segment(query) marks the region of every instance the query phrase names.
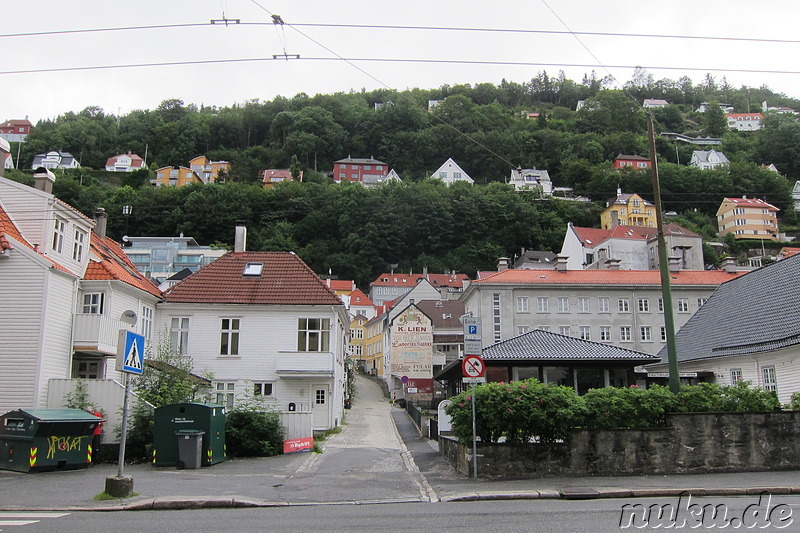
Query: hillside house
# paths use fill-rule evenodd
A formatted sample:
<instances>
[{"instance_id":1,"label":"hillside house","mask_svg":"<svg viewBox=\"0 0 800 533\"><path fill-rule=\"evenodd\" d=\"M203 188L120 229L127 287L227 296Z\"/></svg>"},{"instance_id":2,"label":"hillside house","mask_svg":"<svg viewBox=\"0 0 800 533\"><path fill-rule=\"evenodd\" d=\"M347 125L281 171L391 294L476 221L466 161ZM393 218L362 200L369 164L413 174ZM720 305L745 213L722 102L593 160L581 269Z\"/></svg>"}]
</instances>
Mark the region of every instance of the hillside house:
<instances>
[{"instance_id":1,"label":"hillside house","mask_svg":"<svg viewBox=\"0 0 800 533\"><path fill-rule=\"evenodd\" d=\"M649 158L636 155L619 154L613 161L613 167L616 169L638 169L636 170L651 168L651 162Z\"/></svg>"},{"instance_id":2,"label":"hillside house","mask_svg":"<svg viewBox=\"0 0 800 533\"><path fill-rule=\"evenodd\" d=\"M226 161L213 161L202 155L194 158L189 161L189 167L200 179L204 183L212 183L216 182L221 172L226 174L230 169L230 162Z\"/></svg>"},{"instance_id":3,"label":"hillside house","mask_svg":"<svg viewBox=\"0 0 800 533\"><path fill-rule=\"evenodd\" d=\"M693 151L690 163L691 166L697 167L703 170L711 169L715 169L721 166L729 164L729 161L723 153L713 149L708 151L701 151L699 150Z\"/></svg>"},{"instance_id":4,"label":"hillside house","mask_svg":"<svg viewBox=\"0 0 800 533\"><path fill-rule=\"evenodd\" d=\"M156 178L150 182L157 187L166 186L179 187L194 183L195 184L202 184L203 182L199 175L190 168L181 166L179 167L166 166L156 170Z\"/></svg>"},{"instance_id":5,"label":"hillside house","mask_svg":"<svg viewBox=\"0 0 800 533\"><path fill-rule=\"evenodd\" d=\"M410 273L406 274L393 272L380 274L370 285L369 298L377 307L385 303L392 302L411 291L423 279L427 280L431 285L442 293L447 294L449 299L457 299L469 282L468 277L464 274L457 274L453 273L439 274L428 273L426 267L421 274Z\"/></svg>"},{"instance_id":6,"label":"hillside house","mask_svg":"<svg viewBox=\"0 0 800 533\"><path fill-rule=\"evenodd\" d=\"M608 199L606 203L606 208L600 213L600 224L603 229L610 229L619 225L628 226L654 227L656 222L656 216L654 204L644 199L636 193L631 193L623 194L621 189L617 189L617 193L616 197Z\"/></svg>"},{"instance_id":7,"label":"hillside house","mask_svg":"<svg viewBox=\"0 0 800 533\"><path fill-rule=\"evenodd\" d=\"M447 185L462 181L471 184L475 182L452 158L448 158L448 160L431 175L431 178L436 179L441 179Z\"/></svg>"},{"instance_id":8,"label":"hillside house","mask_svg":"<svg viewBox=\"0 0 800 533\"><path fill-rule=\"evenodd\" d=\"M0 124L0 137L10 142L25 142L27 136L31 131L34 125L26 118L24 119L12 119Z\"/></svg>"},{"instance_id":9,"label":"hillside house","mask_svg":"<svg viewBox=\"0 0 800 533\"><path fill-rule=\"evenodd\" d=\"M508 183L514 187L516 191L529 190L538 190L542 195L549 196L553 194L553 188L551 179L547 170L525 169L519 167L516 169L512 169L509 181Z\"/></svg>"},{"instance_id":10,"label":"hillside house","mask_svg":"<svg viewBox=\"0 0 800 533\"><path fill-rule=\"evenodd\" d=\"M31 167L33 169L43 168L50 169L63 169L76 168L80 167L80 163L75 159L73 155L68 152L54 151L35 155Z\"/></svg>"},{"instance_id":11,"label":"hillside house","mask_svg":"<svg viewBox=\"0 0 800 533\"><path fill-rule=\"evenodd\" d=\"M720 238L732 232L736 239L759 239L776 241L778 233L777 213L779 209L763 200L744 198L725 198L717 211L717 220Z\"/></svg>"},{"instance_id":12,"label":"hillside house","mask_svg":"<svg viewBox=\"0 0 800 533\"><path fill-rule=\"evenodd\" d=\"M761 122L764 116L760 113L733 113L724 115L728 123L728 128L739 131L755 131L761 128Z\"/></svg>"},{"instance_id":13,"label":"hillside house","mask_svg":"<svg viewBox=\"0 0 800 533\"><path fill-rule=\"evenodd\" d=\"M344 181L357 182L362 183L367 182L382 181L387 175L389 169L386 163L372 158L353 158L349 157L334 162L333 167L333 178L336 183L340 183Z\"/></svg>"},{"instance_id":14,"label":"hillside house","mask_svg":"<svg viewBox=\"0 0 800 533\"><path fill-rule=\"evenodd\" d=\"M119 154L108 158L106 163L105 170L111 172L130 172L147 168L147 166L142 158L136 154L128 153L126 154Z\"/></svg>"}]
</instances>

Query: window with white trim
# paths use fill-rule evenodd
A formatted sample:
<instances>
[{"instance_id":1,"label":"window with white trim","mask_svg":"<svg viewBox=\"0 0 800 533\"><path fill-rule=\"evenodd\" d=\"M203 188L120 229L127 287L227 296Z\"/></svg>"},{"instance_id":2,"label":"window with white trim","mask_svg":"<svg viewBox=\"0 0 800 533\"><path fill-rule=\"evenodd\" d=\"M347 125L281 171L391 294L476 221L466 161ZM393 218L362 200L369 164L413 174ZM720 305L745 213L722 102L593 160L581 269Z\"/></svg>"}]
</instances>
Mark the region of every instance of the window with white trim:
<instances>
[{"instance_id":1,"label":"window with white trim","mask_svg":"<svg viewBox=\"0 0 800 533\"><path fill-rule=\"evenodd\" d=\"M537 311L540 312L549 312L549 298L545 297L538 297L537 300Z\"/></svg>"},{"instance_id":2,"label":"window with white trim","mask_svg":"<svg viewBox=\"0 0 800 533\"><path fill-rule=\"evenodd\" d=\"M589 312L590 311L590 307L589 298L585 297L580 297L579 300L579 311L585 313Z\"/></svg>"},{"instance_id":3,"label":"window with white trim","mask_svg":"<svg viewBox=\"0 0 800 533\"><path fill-rule=\"evenodd\" d=\"M663 314L664 309L664 305L663 298L658 298L658 312L662 312Z\"/></svg>"},{"instance_id":4,"label":"window with white trim","mask_svg":"<svg viewBox=\"0 0 800 533\"><path fill-rule=\"evenodd\" d=\"M638 308L639 312L648 312L650 311L649 300L650 299L644 298L639 298L638 301Z\"/></svg>"},{"instance_id":5,"label":"window with white trim","mask_svg":"<svg viewBox=\"0 0 800 533\"><path fill-rule=\"evenodd\" d=\"M104 293L100 292L96 293L85 293L83 296L82 313L87 314L103 314L104 306Z\"/></svg>"},{"instance_id":6,"label":"window with white trim","mask_svg":"<svg viewBox=\"0 0 800 533\"><path fill-rule=\"evenodd\" d=\"M698 308L702 307L705 303L707 300L707 298L697 298L697 304Z\"/></svg>"},{"instance_id":7,"label":"window with white trim","mask_svg":"<svg viewBox=\"0 0 800 533\"><path fill-rule=\"evenodd\" d=\"M619 298L618 301L618 310L619 312L623 312L625 313L630 312L630 308L629 301L627 298Z\"/></svg>"},{"instance_id":8,"label":"window with white trim","mask_svg":"<svg viewBox=\"0 0 800 533\"><path fill-rule=\"evenodd\" d=\"M606 342L611 341L611 327L609 326L600 326L600 341L602 342Z\"/></svg>"},{"instance_id":9,"label":"window with white trim","mask_svg":"<svg viewBox=\"0 0 800 533\"><path fill-rule=\"evenodd\" d=\"M235 388L235 382L221 382L215 382L216 403L223 405L230 409L234 406Z\"/></svg>"},{"instance_id":10,"label":"window with white trim","mask_svg":"<svg viewBox=\"0 0 800 533\"><path fill-rule=\"evenodd\" d=\"M521 335L527 333L529 330L529 326L525 325L519 325L521 326L517 326L517 331L518 335Z\"/></svg>"},{"instance_id":11,"label":"window with white trim","mask_svg":"<svg viewBox=\"0 0 800 533\"><path fill-rule=\"evenodd\" d=\"M579 335L581 339L586 340L591 340L591 330L590 326L579 326Z\"/></svg>"},{"instance_id":12,"label":"window with white trim","mask_svg":"<svg viewBox=\"0 0 800 533\"><path fill-rule=\"evenodd\" d=\"M730 385L733 386L737 385L738 382L742 380L742 368L731 368L730 371Z\"/></svg>"},{"instance_id":13,"label":"window with white trim","mask_svg":"<svg viewBox=\"0 0 800 533\"><path fill-rule=\"evenodd\" d=\"M174 317L171 319L170 330L170 337L171 349L176 353L180 355L184 355L188 353L189 317Z\"/></svg>"},{"instance_id":14,"label":"window with white trim","mask_svg":"<svg viewBox=\"0 0 800 533\"><path fill-rule=\"evenodd\" d=\"M559 326L559 333L562 335L566 336L570 336L570 326Z\"/></svg>"},{"instance_id":15,"label":"window with white trim","mask_svg":"<svg viewBox=\"0 0 800 533\"><path fill-rule=\"evenodd\" d=\"M62 253L63 249L64 236L65 236L66 221L59 217L55 217L54 220L52 247L51 245L52 250L58 253Z\"/></svg>"},{"instance_id":16,"label":"window with white trim","mask_svg":"<svg viewBox=\"0 0 800 533\"><path fill-rule=\"evenodd\" d=\"M236 318L221 318L221 324L220 347L220 355L225 356L238 356L240 328L240 319Z\"/></svg>"},{"instance_id":17,"label":"window with white trim","mask_svg":"<svg viewBox=\"0 0 800 533\"><path fill-rule=\"evenodd\" d=\"M254 381L253 384L253 395L257 397L262 397L273 396L273 382L266 382Z\"/></svg>"},{"instance_id":18,"label":"window with white trim","mask_svg":"<svg viewBox=\"0 0 800 533\"><path fill-rule=\"evenodd\" d=\"M152 335L153 315L153 308L146 306L142 306L141 313L141 321L140 332L146 340L150 339Z\"/></svg>"},{"instance_id":19,"label":"window with white trim","mask_svg":"<svg viewBox=\"0 0 800 533\"><path fill-rule=\"evenodd\" d=\"M640 326L640 340L643 341L651 341L652 339L652 330L651 326Z\"/></svg>"},{"instance_id":20,"label":"window with white trim","mask_svg":"<svg viewBox=\"0 0 800 533\"><path fill-rule=\"evenodd\" d=\"M631 341L631 326L621 326L620 329L620 341Z\"/></svg>"},{"instance_id":21,"label":"window with white trim","mask_svg":"<svg viewBox=\"0 0 800 533\"><path fill-rule=\"evenodd\" d=\"M298 345L297 350L303 352L317 352L329 350L330 325L330 319L314 318L302 318L298 320Z\"/></svg>"},{"instance_id":22,"label":"window with white trim","mask_svg":"<svg viewBox=\"0 0 800 533\"><path fill-rule=\"evenodd\" d=\"M86 239L86 233L82 230L76 228L74 232L73 248L72 259L79 262L83 259L84 250Z\"/></svg>"},{"instance_id":23,"label":"window with white trim","mask_svg":"<svg viewBox=\"0 0 800 533\"><path fill-rule=\"evenodd\" d=\"M558 297L558 312L569 312L569 301L568 297Z\"/></svg>"},{"instance_id":24,"label":"window with white trim","mask_svg":"<svg viewBox=\"0 0 800 533\"><path fill-rule=\"evenodd\" d=\"M493 329L494 335L494 341L498 343L501 339L501 297L500 293L493 293L492 296Z\"/></svg>"},{"instance_id":25,"label":"window with white trim","mask_svg":"<svg viewBox=\"0 0 800 533\"><path fill-rule=\"evenodd\" d=\"M598 312L606 312L604 313L610 312L610 305L609 298L605 297L601 297L599 298L598 299Z\"/></svg>"},{"instance_id":26,"label":"window with white trim","mask_svg":"<svg viewBox=\"0 0 800 533\"><path fill-rule=\"evenodd\" d=\"M666 326L660 326L660 336L661 342L666 342L667 340L667 333Z\"/></svg>"},{"instance_id":27,"label":"window with white trim","mask_svg":"<svg viewBox=\"0 0 800 533\"><path fill-rule=\"evenodd\" d=\"M689 302L688 298L679 298L677 301L678 308L678 312L689 312Z\"/></svg>"},{"instance_id":28,"label":"window with white trim","mask_svg":"<svg viewBox=\"0 0 800 533\"><path fill-rule=\"evenodd\" d=\"M528 297L517 297L516 300L516 304L517 312L528 312L529 308Z\"/></svg>"},{"instance_id":29,"label":"window with white trim","mask_svg":"<svg viewBox=\"0 0 800 533\"><path fill-rule=\"evenodd\" d=\"M766 366L762 368L762 385L765 390L770 391L777 392L777 383L775 367L773 366Z\"/></svg>"}]
</instances>

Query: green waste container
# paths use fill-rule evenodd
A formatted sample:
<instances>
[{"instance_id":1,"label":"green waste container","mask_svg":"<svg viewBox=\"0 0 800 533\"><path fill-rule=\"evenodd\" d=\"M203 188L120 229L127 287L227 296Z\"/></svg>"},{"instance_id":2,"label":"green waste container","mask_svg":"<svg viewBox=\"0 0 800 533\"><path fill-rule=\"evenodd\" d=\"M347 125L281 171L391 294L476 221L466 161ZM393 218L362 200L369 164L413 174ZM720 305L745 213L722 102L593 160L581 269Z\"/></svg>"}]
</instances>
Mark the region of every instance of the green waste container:
<instances>
[{"instance_id":1,"label":"green waste container","mask_svg":"<svg viewBox=\"0 0 800 533\"><path fill-rule=\"evenodd\" d=\"M190 468L184 459L183 465L179 465L180 455L179 441L182 439L178 432L203 432L201 440L201 453L200 466L209 466L226 460L225 441L225 406L218 404L196 403L178 403L155 408L153 435L153 451L152 462L154 466L183 466Z\"/></svg>"},{"instance_id":2,"label":"green waste container","mask_svg":"<svg viewBox=\"0 0 800 533\"><path fill-rule=\"evenodd\" d=\"M78 469L88 467L92 461L92 439L94 431L100 419L94 415L78 409L22 409L8 412L0 417L0 469L22 472L32 472L65 469Z\"/></svg>"}]
</instances>

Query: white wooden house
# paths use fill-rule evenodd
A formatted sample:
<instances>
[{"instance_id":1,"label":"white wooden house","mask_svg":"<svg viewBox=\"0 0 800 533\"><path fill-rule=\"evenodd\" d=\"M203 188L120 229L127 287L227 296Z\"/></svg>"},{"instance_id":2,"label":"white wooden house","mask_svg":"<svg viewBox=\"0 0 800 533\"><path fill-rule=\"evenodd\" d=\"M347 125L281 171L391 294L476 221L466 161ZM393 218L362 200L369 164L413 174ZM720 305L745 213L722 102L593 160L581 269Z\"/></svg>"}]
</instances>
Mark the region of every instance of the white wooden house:
<instances>
[{"instance_id":1,"label":"white wooden house","mask_svg":"<svg viewBox=\"0 0 800 533\"><path fill-rule=\"evenodd\" d=\"M295 254L280 252L245 252L240 240L244 228L237 228L237 242L235 250L189 276L168 290L158 312L155 330L168 332L172 349L192 358L195 373L212 375L212 400L230 407L254 397L264 400L278 411L312 412L313 430L326 430L342 424L345 389L345 361L349 331L349 319L344 305L337 295Z\"/></svg>"},{"instance_id":2,"label":"white wooden house","mask_svg":"<svg viewBox=\"0 0 800 533\"><path fill-rule=\"evenodd\" d=\"M463 181L473 185L474 181L452 158L447 158L449 159L432 174L431 178L440 179L445 182L445 184L450 185L459 181Z\"/></svg>"}]
</instances>

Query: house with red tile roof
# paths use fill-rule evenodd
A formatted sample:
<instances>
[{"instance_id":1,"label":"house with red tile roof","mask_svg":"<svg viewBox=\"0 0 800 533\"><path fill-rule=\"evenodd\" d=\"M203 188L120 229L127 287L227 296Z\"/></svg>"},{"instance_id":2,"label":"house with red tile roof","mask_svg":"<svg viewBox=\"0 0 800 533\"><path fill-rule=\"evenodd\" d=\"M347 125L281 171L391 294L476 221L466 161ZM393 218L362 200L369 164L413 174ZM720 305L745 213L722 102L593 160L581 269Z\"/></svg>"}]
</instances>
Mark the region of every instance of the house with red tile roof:
<instances>
[{"instance_id":1,"label":"house with red tile roof","mask_svg":"<svg viewBox=\"0 0 800 533\"><path fill-rule=\"evenodd\" d=\"M608 270L659 270L656 228L639 226L616 226L610 229L576 227L569 222L560 254L566 261L566 269L571 270L593 269ZM702 236L675 224L669 223L664 226L664 234L667 245L670 268L674 270L705 270Z\"/></svg>"},{"instance_id":2,"label":"house with red tile roof","mask_svg":"<svg viewBox=\"0 0 800 533\"><path fill-rule=\"evenodd\" d=\"M369 298L377 305L394 300L412 290L421 280L425 279L435 288L456 300L468 283L470 279L464 274L449 273L445 274L435 274L429 273L426 267L422 273L415 274L411 272L407 274L390 272L380 274L370 285Z\"/></svg>"},{"instance_id":3,"label":"house with red tile roof","mask_svg":"<svg viewBox=\"0 0 800 533\"><path fill-rule=\"evenodd\" d=\"M23 119L16 119L8 120L0 125L0 137L10 142L24 142L28 134L32 131L33 125L27 118Z\"/></svg>"},{"instance_id":4,"label":"house with red tile roof","mask_svg":"<svg viewBox=\"0 0 800 533\"><path fill-rule=\"evenodd\" d=\"M732 232L736 239L777 240L778 229L777 214L779 209L763 200L752 198L743 197L741 198L724 198L717 212L717 220L720 238Z\"/></svg>"},{"instance_id":5,"label":"house with red tile roof","mask_svg":"<svg viewBox=\"0 0 800 533\"><path fill-rule=\"evenodd\" d=\"M172 349L192 358L195 373L213 375L212 399L231 408L246 400L261 399L278 411L311 414L314 430L327 430L341 425L345 398L345 368L350 322L343 301L298 256L290 252L246 252L243 239L245 227L238 227L235 249L180 281L166 292L158 310L157 327L168 334Z\"/></svg>"},{"instance_id":6,"label":"house with red tile roof","mask_svg":"<svg viewBox=\"0 0 800 533\"><path fill-rule=\"evenodd\" d=\"M728 122L729 128L739 131L755 131L761 128L761 122L764 118L761 113L731 113L724 115Z\"/></svg>"},{"instance_id":7,"label":"house with red tile roof","mask_svg":"<svg viewBox=\"0 0 800 533\"><path fill-rule=\"evenodd\" d=\"M665 345L666 339L660 272L656 270L567 270L562 268L550 270L506 269L472 282L462 296L466 313L482 319L482 342L484 347L536 329L613 345L618 347L654 355ZM740 275L723 270L711 271L696 271L682 270L670 273L675 324L678 329L698 310L719 285Z\"/></svg>"},{"instance_id":8,"label":"house with red tile roof","mask_svg":"<svg viewBox=\"0 0 800 533\"><path fill-rule=\"evenodd\" d=\"M147 167L143 159L138 155L129 152L125 154L119 154L108 158L105 167L107 172L130 172L142 169Z\"/></svg>"},{"instance_id":9,"label":"house with red tile roof","mask_svg":"<svg viewBox=\"0 0 800 533\"><path fill-rule=\"evenodd\" d=\"M156 304L160 299L160 292L150 281L137 272L117 243L105 236L105 212L99 209L96 220L90 219L49 193L54 178L51 172L43 171L36 174L36 188L0 177L0 293L3 297L0 307L0 323L8 330L0 347L0 411L23 407L63 407L65 394L72 392L77 378L85 380L90 399L103 409L110 422L114 422L123 399L119 373L114 368L119 330L127 329L150 337Z\"/></svg>"},{"instance_id":10,"label":"house with red tile roof","mask_svg":"<svg viewBox=\"0 0 800 533\"><path fill-rule=\"evenodd\" d=\"M342 297L345 303L351 316L362 315L369 319L370 319L377 315L377 310L374 304L360 289L356 289L348 295Z\"/></svg>"}]
</instances>

